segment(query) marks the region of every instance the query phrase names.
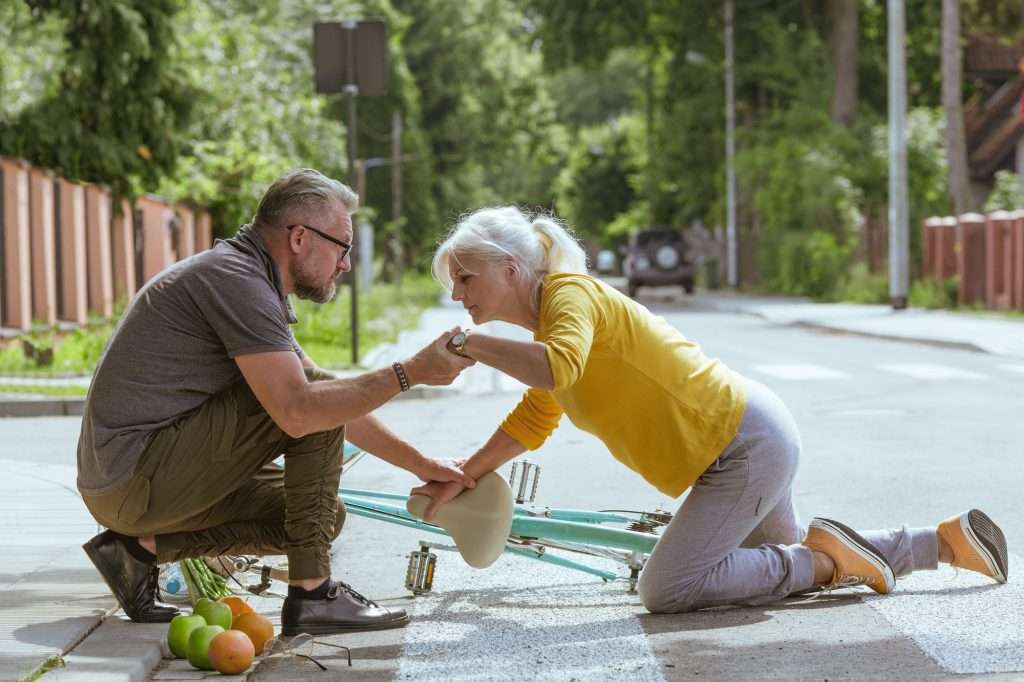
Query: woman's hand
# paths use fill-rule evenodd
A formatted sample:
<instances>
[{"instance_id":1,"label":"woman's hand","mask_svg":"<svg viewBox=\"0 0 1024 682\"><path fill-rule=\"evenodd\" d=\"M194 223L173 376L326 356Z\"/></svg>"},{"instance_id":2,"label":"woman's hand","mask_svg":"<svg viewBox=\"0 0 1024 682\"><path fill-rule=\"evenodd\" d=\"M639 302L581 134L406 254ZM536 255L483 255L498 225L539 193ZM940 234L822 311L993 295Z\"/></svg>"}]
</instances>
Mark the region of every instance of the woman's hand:
<instances>
[{"instance_id":1,"label":"woman's hand","mask_svg":"<svg viewBox=\"0 0 1024 682\"><path fill-rule=\"evenodd\" d=\"M466 487L457 481L443 483L434 481L414 488L410 491L410 495L425 495L431 498L431 500L424 512L424 521L431 522L439 508L459 495Z\"/></svg>"},{"instance_id":2,"label":"woman's hand","mask_svg":"<svg viewBox=\"0 0 1024 682\"><path fill-rule=\"evenodd\" d=\"M441 460L424 457L418 464L413 473L424 482L459 482L464 488L473 488L477 485L475 479L463 472L460 465L466 460Z\"/></svg>"}]
</instances>

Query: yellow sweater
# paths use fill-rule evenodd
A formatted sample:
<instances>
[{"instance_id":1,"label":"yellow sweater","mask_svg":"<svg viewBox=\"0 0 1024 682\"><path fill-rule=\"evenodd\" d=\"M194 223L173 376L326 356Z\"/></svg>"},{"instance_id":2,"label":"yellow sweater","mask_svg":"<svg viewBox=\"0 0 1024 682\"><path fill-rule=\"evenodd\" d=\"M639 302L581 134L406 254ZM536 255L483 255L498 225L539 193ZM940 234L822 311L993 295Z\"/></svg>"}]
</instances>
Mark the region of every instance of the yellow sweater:
<instances>
[{"instance_id":1,"label":"yellow sweater","mask_svg":"<svg viewBox=\"0 0 1024 682\"><path fill-rule=\"evenodd\" d=\"M556 427L563 411L576 426L600 438L616 458L672 498L681 495L723 451L738 431L745 407L745 392L739 377L718 360L705 357L698 345L688 340L667 322L599 280L580 274L554 274L545 276L541 299L539 327L534 339L545 344L554 382L552 391L531 388L502 424L500 429L532 451L539 447Z\"/></svg>"}]
</instances>

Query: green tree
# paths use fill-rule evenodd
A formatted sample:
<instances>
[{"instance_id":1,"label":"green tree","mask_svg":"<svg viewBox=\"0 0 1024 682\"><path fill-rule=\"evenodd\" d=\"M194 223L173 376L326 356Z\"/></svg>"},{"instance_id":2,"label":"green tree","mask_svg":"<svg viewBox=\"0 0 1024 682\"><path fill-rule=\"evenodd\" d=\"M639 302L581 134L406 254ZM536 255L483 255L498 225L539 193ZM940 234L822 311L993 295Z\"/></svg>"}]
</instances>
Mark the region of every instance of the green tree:
<instances>
[{"instance_id":1,"label":"green tree","mask_svg":"<svg viewBox=\"0 0 1024 682\"><path fill-rule=\"evenodd\" d=\"M609 228L616 217L628 211L637 197L636 185L642 182L637 175L639 166L642 161L641 152L643 140L641 119L635 116L613 120L607 125L582 129L570 153L569 160L558 181L559 211L579 233L601 239L610 237Z\"/></svg>"},{"instance_id":2,"label":"green tree","mask_svg":"<svg viewBox=\"0 0 1024 682\"><path fill-rule=\"evenodd\" d=\"M403 33L403 50L406 63L415 81L424 136L429 148L429 164L433 192L441 219L448 222L466 209L492 203L551 204L550 186L560 166L562 136L556 119L554 104L548 92L540 54L529 45L530 34L516 3L493 0L468 0L456 3L445 0L396 0L393 5L410 21Z\"/></svg>"},{"instance_id":3,"label":"green tree","mask_svg":"<svg viewBox=\"0 0 1024 682\"><path fill-rule=\"evenodd\" d=\"M195 93L178 64L177 34L174 19L179 7L177 0L106 0L100 3L83 0L25 0L33 15L44 26L58 18L63 31L64 57L59 76L46 94L22 109L0 129L0 152L22 157L74 179L108 183L118 192L130 192L133 178L150 187L173 168L182 146L182 134L188 125Z\"/></svg>"}]
</instances>

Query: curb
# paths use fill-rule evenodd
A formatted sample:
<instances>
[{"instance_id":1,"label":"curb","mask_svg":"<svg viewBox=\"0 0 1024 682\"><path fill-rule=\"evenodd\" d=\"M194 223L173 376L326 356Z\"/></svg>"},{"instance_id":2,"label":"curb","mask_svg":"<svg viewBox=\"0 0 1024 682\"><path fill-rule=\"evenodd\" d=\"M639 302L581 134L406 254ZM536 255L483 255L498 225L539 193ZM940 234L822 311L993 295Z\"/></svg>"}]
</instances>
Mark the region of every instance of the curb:
<instances>
[{"instance_id":1,"label":"curb","mask_svg":"<svg viewBox=\"0 0 1024 682\"><path fill-rule=\"evenodd\" d=\"M954 349L985 354L997 354L985 348L972 343L939 339L926 337L917 337L852 330L848 328L826 323L807 321L794 321L782 325L788 327L825 330L857 337L919 344L937 347ZM759 313L746 313L767 320L770 319Z\"/></svg>"},{"instance_id":2,"label":"curb","mask_svg":"<svg viewBox=\"0 0 1024 682\"><path fill-rule=\"evenodd\" d=\"M63 657L64 667L54 669L46 674L46 679L98 682L145 682L160 665L165 656L167 623L151 624L132 623L123 618L108 616Z\"/></svg>"},{"instance_id":3,"label":"curb","mask_svg":"<svg viewBox=\"0 0 1024 682\"><path fill-rule=\"evenodd\" d=\"M41 398L32 396L28 394L22 399L12 399L8 393L0 399L0 417L33 417L56 416L81 416L84 410L85 398Z\"/></svg>"}]
</instances>

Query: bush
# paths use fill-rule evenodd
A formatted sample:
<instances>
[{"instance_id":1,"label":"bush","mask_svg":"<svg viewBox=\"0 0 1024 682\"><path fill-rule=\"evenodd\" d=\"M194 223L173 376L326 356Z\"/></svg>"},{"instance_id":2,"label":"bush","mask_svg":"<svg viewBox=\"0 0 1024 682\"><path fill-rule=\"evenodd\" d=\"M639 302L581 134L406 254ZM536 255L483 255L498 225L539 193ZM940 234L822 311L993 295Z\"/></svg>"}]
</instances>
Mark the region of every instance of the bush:
<instances>
[{"instance_id":1,"label":"bush","mask_svg":"<svg viewBox=\"0 0 1024 682\"><path fill-rule=\"evenodd\" d=\"M1024 191L1021 187L1019 176L1011 171L1002 170L995 173L995 185L985 204L984 209L987 212L998 210L1015 210L1024 208Z\"/></svg>"},{"instance_id":2,"label":"bush","mask_svg":"<svg viewBox=\"0 0 1024 682\"><path fill-rule=\"evenodd\" d=\"M909 295L909 304L913 307L934 309L947 308L956 308L958 303L959 285L959 276L954 276L942 282L937 281L931 278L925 278L913 281Z\"/></svg>"},{"instance_id":3,"label":"bush","mask_svg":"<svg viewBox=\"0 0 1024 682\"><path fill-rule=\"evenodd\" d=\"M847 302L872 304L877 303L886 303L889 299L889 283L887 275L871 273L867 264L863 262L858 262L853 264L847 275L837 288L834 299Z\"/></svg>"},{"instance_id":4,"label":"bush","mask_svg":"<svg viewBox=\"0 0 1024 682\"><path fill-rule=\"evenodd\" d=\"M790 232L784 233L775 250L776 270L770 284L773 288L785 294L808 296L817 299L827 299L834 296L843 276L849 268L852 251L850 246L838 242L833 234L818 230L810 232Z\"/></svg>"}]
</instances>

